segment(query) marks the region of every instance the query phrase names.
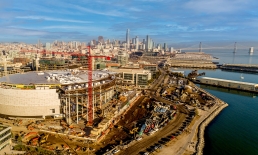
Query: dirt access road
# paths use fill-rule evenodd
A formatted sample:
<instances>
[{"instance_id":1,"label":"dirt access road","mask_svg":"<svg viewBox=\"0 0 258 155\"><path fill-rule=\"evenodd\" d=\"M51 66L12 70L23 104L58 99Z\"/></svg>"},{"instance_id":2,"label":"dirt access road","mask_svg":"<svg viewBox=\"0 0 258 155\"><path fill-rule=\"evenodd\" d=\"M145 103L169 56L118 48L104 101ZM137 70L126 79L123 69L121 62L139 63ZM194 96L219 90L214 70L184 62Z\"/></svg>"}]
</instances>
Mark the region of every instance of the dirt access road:
<instances>
[{"instance_id":1,"label":"dirt access road","mask_svg":"<svg viewBox=\"0 0 258 155\"><path fill-rule=\"evenodd\" d=\"M123 150L122 149L119 155L135 155L142 151L146 151L146 148L156 143L162 138L167 136L173 133L175 133L182 124L186 117L186 115L182 113L179 113L178 115L163 128L158 131L152 135L150 136L144 135L142 140L133 142L132 143L127 149Z\"/></svg>"}]
</instances>

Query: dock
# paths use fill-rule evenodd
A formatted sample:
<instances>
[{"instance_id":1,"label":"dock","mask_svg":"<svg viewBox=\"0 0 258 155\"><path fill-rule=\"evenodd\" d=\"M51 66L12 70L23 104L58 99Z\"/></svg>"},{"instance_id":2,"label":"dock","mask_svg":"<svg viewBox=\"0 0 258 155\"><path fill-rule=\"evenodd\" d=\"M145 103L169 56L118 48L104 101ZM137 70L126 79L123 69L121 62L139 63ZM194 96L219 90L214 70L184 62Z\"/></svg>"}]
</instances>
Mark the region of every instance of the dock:
<instances>
[{"instance_id":1,"label":"dock","mask_svg":"<svg viewBox=\"0 0 258 155\"><path fill-rule=\"evenodd\" d=\"M220 66L220 69L225 70L238 71L245 72L258 73L258 65L256 64L222 64L224 65Z\"/></svg>"},{"instance_id":2,"label":"dock","mask_svg":"<svg viewBox=\"0 0 258 155\"><path fill-rule=\"evenodd\" d=\"M254 83L244 82L240 81L236 81L224 79L215 78L207 77L200 77L195 81L194 82L196 83L208 85L220 87L226 88L239 90L244 91L253 92L258 93L258 84Z\"/></svg>"}]
</instances>

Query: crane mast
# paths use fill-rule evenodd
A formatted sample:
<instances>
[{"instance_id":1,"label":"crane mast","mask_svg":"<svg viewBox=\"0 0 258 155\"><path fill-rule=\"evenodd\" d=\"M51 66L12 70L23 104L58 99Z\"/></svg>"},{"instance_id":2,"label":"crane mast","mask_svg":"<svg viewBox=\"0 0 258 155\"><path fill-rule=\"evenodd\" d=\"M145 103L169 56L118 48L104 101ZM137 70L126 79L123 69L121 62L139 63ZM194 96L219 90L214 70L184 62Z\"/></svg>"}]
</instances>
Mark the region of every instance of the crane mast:
<instances>
[{"instance_id":1,"label":"crane mast","mask_svg":"<svg viewBox=\"0 0 258 155\"><path fill-rule=\"evenodd\" d=\"M93 88L92 83L93 85L92 80L92 61L91 50L90 52L91 47L89 45L88 48L89 52L88 59L88 124L90 127L93 123Z\"/></svg>"}]
</instances>

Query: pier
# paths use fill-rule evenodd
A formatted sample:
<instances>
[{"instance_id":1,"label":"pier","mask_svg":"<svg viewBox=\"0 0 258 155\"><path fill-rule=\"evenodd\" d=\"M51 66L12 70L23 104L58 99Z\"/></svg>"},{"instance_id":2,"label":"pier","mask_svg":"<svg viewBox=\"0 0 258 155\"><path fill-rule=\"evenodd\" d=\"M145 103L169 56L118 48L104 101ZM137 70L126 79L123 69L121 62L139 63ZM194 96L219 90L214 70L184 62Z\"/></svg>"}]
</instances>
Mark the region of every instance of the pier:
<instances>
[{"instance_id":1,"label":"pier","mask_svg":"<svg viewBox=\"0 0 258 155\"><path fill-rule=\"evenodd\" d=\"M201 77L194 81L196 83L208 85L220 87L233 89L245 91L258 93L258 84L254 83L245 82L237 81L222 79L207 77Z\"/></svg>"},{"instance_id":2,"label":"pier","mask_svg":"<svg viewBox=\"0 0 258 155\"><path fill-rule=\"evenodd\" d=\"M173 59L169 59L166 64L171 67L175 67L190 68L199 68L212 69L216 69L217 67L218 66L210 61L200 60L199 61L193 60Z\"/></svg>"},{"instance_id":3,"label":"pier","mask_svg":"<svg viewBox=\"0 0 258 155\"><path fill-rule=\"evenodd\" d=\"M223 64L223 65L219 67L223 70L239 71L244 72L258 73L258 65L252 64Z\"/></svg>"}]
</instances>

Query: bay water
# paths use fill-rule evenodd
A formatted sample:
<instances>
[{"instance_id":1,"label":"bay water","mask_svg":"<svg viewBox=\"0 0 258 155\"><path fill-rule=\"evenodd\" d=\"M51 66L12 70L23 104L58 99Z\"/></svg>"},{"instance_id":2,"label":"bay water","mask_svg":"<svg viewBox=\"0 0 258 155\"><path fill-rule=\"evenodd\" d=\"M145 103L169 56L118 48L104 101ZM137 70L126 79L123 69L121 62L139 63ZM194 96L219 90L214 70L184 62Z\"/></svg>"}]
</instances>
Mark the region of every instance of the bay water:
<instances>
[{"instance_id":1,"label":"bay water","mask_svg":"<svg viewBox=\"0 0 258 155\"><path fill-rule=\"evenodd\" d=\"M222 111L205 129L205 140L204 155L258 155L258 94L222 88L212 87L213 86L198 85L202 88L221 99L230 105ZM236 64L258 64L258 50L254 51L253 55L248 54L248 49L244 50L239 50L235 53L231 50L225 49L227 50L207 50L203 52L211 54L215 57L219 58L219 63L221 64L225 63ZM216 70L198 70L199 73L205 72L207 77L219 78L238 81L249 82L258 84L258 74L245 73L228 71L223 71L218 69ZM186 76L192 69L171 68L171 70L185 71ZM239 78L242 76L244 79Z\"/></svg>"}]
</instances>

